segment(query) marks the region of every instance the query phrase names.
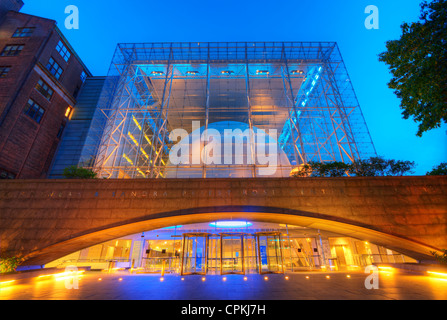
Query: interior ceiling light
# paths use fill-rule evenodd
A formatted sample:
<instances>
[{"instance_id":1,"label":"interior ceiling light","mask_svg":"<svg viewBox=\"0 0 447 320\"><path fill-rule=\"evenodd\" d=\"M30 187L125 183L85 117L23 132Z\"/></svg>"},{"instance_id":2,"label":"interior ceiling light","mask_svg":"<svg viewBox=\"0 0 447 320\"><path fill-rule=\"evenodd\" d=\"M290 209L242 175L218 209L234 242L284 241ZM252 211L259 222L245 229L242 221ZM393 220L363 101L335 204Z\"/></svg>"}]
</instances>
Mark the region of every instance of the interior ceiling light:
<instances>
[{"instance_id":1,"label":"interior ceiling light","mask_svg":"<svg viewBox=\"0 0 447 320\"><path fill-rule=\"evenodd\" d=\"M208 224L210 227L223 228L243 228L252 226L253 224L249 222L245 221L219 221Z\"/></svg>"}]
</instances>

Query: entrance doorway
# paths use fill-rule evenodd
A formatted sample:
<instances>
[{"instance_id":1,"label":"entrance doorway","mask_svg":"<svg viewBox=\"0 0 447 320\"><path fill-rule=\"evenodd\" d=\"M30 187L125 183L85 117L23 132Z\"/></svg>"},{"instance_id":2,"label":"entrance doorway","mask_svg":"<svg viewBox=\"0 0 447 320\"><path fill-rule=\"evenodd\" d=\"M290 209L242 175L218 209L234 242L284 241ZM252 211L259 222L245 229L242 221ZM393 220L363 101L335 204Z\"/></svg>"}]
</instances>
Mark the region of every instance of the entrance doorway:
<instances>
[{"instance_id":1,"label":"entrance doorway","mask_svg":"<svg viewBox=\"0 0 447 320\"><path fill-rule=\"evenodd\" d=\"M194 274L205 275L207 272L207 262L208 240L209 234L203 233L189 233L187 234L183 234L183 244L181 266L181 275L190 275Z\"/></svg>"},{"instance_id":2,"label":"entrance doorway","mask_svg":"<svg viewBox=\"0 0 447 320\"><path fill-rule=\"evenodd\" d=\"M183 234L183 240L181 260L181 275L230 274L265 273L284 273L281 239L280 233L274 232L265 232L263 233L250 234L240 233L222 233L218 234L198 233L187 233Z\"/></svg>"},{"instance_id":3,"label":"entrance doorway","mask_svg":"<svg viewBox=\"0 0 447 320\"><path fill-rule=\"evenodd\" d=\"M281 237L280 233L273 232L269 233L257 233L258 255L259 274L276 273L284 273L284 268L282 254L281 241Z\"/></svg>"},{"instance_id":4,"label":"entrance doorway","mask_svg":"<svg viewBox=\"0 0 447 320\"><path fill-rule=\"evenodd\" d=\"M244 247L244 235L235 233L230 233L226 234L221 234L221 268L220 272L222 275L227 274L245 274Z\"/></svg>"}]
</instances>

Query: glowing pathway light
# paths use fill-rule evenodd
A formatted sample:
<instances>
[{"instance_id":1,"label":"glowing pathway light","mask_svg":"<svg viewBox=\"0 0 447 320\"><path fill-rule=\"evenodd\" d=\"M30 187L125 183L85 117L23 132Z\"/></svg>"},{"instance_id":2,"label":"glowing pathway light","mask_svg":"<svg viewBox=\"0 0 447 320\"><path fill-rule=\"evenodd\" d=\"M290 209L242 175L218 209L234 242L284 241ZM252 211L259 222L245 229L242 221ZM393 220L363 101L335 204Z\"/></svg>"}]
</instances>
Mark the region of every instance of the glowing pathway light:
<instances>
[{"instance_id":1,"label":"glowing pathway light","mask_svg":"<svg viewBox=\"0 0 447 320\"><path fill-rule=\"evenodd\" d=\"M16 281L14 280L8 280L10 281L6 281L0 282L0 287L3 288L7 286L13 285L12 284Z\"/></svg>"},{"instance_id":2,"label":"glowing pathway light","mask_svg":"<svg viewBox=\"0 0 447 320\"><path fill-rule=\"evenodd\" d=\"M430 276L428 277L435 279L433 280L445 281L443 282L447 281L447 273L437 272L431 271L427 271L427 274Z\"/></svg>"},{"instance_id":3,"label":"glowing pathway light","mask_svg":"<svg viewBox=\"0 0 447 320\"><path fill-rule=\"evenodd\" d=\"M219 221L208 224L210 227L223 228L243 228L252 226L253 224L249 222L243 221Z\"/></svg>"}]
</instances>

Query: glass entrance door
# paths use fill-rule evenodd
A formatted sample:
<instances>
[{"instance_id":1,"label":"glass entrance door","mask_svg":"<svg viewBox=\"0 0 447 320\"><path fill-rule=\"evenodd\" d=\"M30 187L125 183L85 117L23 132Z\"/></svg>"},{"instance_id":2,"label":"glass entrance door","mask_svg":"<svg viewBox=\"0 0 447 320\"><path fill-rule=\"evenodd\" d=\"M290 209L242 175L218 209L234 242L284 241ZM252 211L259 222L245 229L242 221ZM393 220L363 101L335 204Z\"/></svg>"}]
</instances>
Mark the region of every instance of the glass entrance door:
<instances>
[{"instance_id":1,"label":"glass entrance door","mask_svg":"<svg viewBox=\"0 0 447 320\"><path fill-rule=\"evenodd\" d=\"M284 268L282 260L281 240L280 233L257 233L258 255L259 274L274 273L284 273Z\"/></svg>"},{"instance_id":2,"label":"glass entrance door","mask_svg":"<svg viewBox=\"0 0 447 320\"><path fill-rule=\"evenodd\" d=\"M205 275L207 271L207 258L208 238L208 234L204 233L188 233L183 235L183 247L182 254L181 275L187 275L196 274Z\"/></svg>"},{"instance_id":3,"label":"glass entrance door","mask_svg":"<svg viewBox=\"0 0 447 320\"><path fill-rule=\"evenodd\" d=\"M221 274L245 274L244 251L244 234L234 234L230 233L228 234L221 234Z\"/></svg>"},{"instance_id":4,"label":"glass entrance door","mask_svg":"<svg viewBox=\"0 0 447 320\"><path fill-rule=\"evenodd\" d=\"M214 234L213 234L208 237L208 244L207 267L207 273L210 274L220 274L221 270L221 239L220 235Z\"/></svg>"},{"instance_id":5,"label":"glass entrance door","mask_svg":"<svg viewBox=\"0 0 447 320\"><path fill-rule=\"evenodd\" d=\"M258 273L259 269L258 265L257 250L257 236L253 234L245 234L244 237L244 259L245 273Z\"/></svg>"}]
</instances>

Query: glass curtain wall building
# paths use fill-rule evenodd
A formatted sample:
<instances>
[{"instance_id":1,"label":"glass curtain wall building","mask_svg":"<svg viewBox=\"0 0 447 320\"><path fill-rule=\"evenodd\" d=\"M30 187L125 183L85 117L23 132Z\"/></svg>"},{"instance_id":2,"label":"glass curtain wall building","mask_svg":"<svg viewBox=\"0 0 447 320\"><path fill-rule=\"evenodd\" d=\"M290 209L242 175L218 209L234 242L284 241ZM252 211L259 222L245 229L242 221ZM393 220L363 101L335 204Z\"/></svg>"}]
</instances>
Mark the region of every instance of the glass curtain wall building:
<instances>
[{"instance_id":1,"label":"glass curtain wall building","mask_svg":"<svg viewBox=\"0 0 447 320\"><path fill-rule=\"evenodd\" d=\"M80 165L94 169L100 178L189 178L228 177L288 177L293 168L310 161L334 161L349 162L375 155L376 153L348 74L337 44L333 42L241 42L237 43L151 43L118 45L82 152Z\"/></svg>"}]
</instances>

